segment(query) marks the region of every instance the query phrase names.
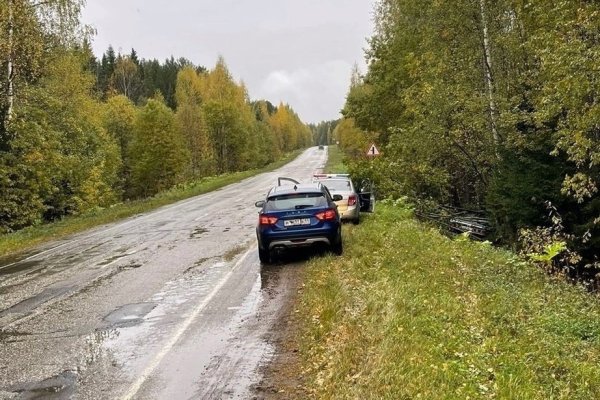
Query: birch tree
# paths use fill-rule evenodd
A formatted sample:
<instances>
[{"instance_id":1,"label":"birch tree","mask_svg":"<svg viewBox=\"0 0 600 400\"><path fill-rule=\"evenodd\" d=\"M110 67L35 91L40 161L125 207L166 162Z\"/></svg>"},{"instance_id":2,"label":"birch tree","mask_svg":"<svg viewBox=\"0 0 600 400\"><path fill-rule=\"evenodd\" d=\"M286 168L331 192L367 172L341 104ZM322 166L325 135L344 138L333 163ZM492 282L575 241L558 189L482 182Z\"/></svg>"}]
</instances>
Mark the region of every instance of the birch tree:
<instances>
[{"instance_id":1,"label":"birch tree","mask_svg":"<svg viewBox=\"0 0 600 400\"><path fill-rule=\"evenodd\" d=\"M0 86L1 95L0 104L0 148L6 148L11 137L9 132L10 124L14 119L15 113L15 103L19 101L23 86L40 76L44 63L44 59L50 51L58 46L69 46L90 32L79 24L79 16L85 0L48 0L44 1L30 0L3 0L0 4L0 27L2 34L0 38L1 62L3 71Z\"/></svg>"},{"instance_id":2,"label":"birch tree","mask_svg":"<svg viewBox=\"0 0 600 400\"><path fill-rule=\"evenodd\" d=\"M118 93L122 94L134 102L138 97L142 87L138 67L136 63L128 56L119 56L116 61L115 67L110 80L111 87Z\"/></svg>"}]
</instances>

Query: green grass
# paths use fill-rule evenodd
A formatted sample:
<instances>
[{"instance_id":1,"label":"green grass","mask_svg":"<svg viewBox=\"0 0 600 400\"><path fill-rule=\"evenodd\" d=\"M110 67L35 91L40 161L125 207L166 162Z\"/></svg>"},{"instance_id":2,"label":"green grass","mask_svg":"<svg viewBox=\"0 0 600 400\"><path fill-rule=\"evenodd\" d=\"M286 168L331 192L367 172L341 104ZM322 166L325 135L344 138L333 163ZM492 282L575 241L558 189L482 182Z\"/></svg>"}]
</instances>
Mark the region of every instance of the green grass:
<instances>
[{"instance_id":1,"label":"green grass","mask_svg":"<svg viewBox=\"0 0 600 400\"><path fill-rule=\"evenodd\" d=\"M347 169L343 161L343 154L337 145L328 145L328 159L323 172L326 173L347 173Z\"/></svg>"},{"instance_id":2,"label":"green grass","mask_svg":"<svg viewBox=\"0 0 600 400\"><path fill-rule=\"evenodd\" d=\"M287 155L281 160L271 164L261 169L232 173L202 179L198 181L179 186L148 199L121 203L106 209L102 209L79 216L69 217L57 222L27 228L17 232L0 236L0 257L28 250L35 246L48 241L57 239L101 225L116 221L191 197L209 192L258 174L276 169L288 163L299 155L302 151L296 151Z\"/></svg>"},{"instance_id":3,"label":"green grass","mask_svg":"<svg viewBox=\"0 0 600 400\"><path fill-rule=\"evenodd\" d=\"M301 321L298 338L302 363L296 372L304 376L308 397L321 399L600 399L600 304L597 297L558 278L551 277L508 252L462 238L452 240L417 222L406 205L380 204L376 214L367 216L359 226L344 225L345 254L341 257L318 258L310 262L298 312Z\"/></svg>"}]
</instances>

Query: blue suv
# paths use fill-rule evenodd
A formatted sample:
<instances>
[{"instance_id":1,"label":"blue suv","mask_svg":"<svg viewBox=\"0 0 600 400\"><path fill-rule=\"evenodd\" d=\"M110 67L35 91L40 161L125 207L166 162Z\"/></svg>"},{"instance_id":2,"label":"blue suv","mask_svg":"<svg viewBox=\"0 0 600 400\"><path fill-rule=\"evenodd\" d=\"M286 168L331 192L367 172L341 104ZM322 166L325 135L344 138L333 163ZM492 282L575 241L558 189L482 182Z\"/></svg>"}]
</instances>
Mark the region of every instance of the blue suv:
<instances>
[{"instance_id":1,"label":"blue suv","mask_svg":"<svg viewBox=\"0 0 600 400\"><path fill-rule=\"evenodd\" d=\"M302 184L290 178L278 178L278 185L270 190L265 200L258 201L254 204L260 208L258 224L256 230L258 242L259 259L263 263L270 263L274 255L288 248L307 247L321 245L327 246L336 254L341 255L343 250L340 218L335 201L341 200L341 195L332 196L326 187L320 183Z\"/></svg>"}]
</instances>

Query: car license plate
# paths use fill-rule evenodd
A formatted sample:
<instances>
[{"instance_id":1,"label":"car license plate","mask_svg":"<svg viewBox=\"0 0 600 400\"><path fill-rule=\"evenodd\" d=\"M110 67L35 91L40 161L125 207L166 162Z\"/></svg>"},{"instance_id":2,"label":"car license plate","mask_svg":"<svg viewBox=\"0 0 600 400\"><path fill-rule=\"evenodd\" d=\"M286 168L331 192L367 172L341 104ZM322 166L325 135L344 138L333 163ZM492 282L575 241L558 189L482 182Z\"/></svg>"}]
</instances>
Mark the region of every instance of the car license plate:
<instances>
[{"instance_id":1,"label":"car license plate","mask_svg":"<svg viewBox=\"0 0 600 400\"><path fill-rule=\"evenodd\" d=\"M306 225L310 225L310 219L308 218L303 218L301 219L296 219L288 220L284 220L284 226L286 227L299 226Z\"/></svg>"}]
</instances>

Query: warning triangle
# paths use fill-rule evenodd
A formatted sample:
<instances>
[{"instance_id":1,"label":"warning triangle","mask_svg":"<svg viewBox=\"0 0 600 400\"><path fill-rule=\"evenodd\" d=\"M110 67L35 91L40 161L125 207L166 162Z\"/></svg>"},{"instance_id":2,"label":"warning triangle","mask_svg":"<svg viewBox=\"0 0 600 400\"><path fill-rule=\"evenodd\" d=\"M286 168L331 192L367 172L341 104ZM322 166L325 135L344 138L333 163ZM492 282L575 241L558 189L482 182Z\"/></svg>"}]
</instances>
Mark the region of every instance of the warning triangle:
<instances>
[{"instance_id":1,"label":"warning triangle","mask_svg":"<svg viewBox=\"0 0 600 400\"><path fill-rule=\"evenodd\" d=\"M376 144L372 144L367 153L368 156L376 156L380 154L378 150L375 145Z\"/></svg>"}]
</instances>

